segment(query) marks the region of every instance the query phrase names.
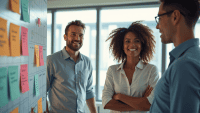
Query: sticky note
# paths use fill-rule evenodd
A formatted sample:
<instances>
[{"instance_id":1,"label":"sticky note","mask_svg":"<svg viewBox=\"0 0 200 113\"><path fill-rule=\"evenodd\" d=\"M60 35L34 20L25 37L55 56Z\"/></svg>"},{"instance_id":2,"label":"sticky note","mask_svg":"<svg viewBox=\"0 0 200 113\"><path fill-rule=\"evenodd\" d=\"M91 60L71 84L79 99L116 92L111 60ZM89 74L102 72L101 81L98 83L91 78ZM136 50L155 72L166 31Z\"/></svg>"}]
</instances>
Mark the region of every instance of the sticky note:
<instances>
[{"instance_id":1,"label":"sticky note","mask_svg":"<svg viewBox=\"0 0 200 113\"><path fill-rule=\"evenodd\" d=\"M35 80L35 95L38 96L39 94L39 87L38 78L38 74L37 74L34 76Z\"/></svg>"},{"instance_id":2,"label":"sticky note","mask_svg":"<svg viewBox=\"0 0 200 113\"><path fill-rule=\"evenodd\" d=\"M20 73L21 83L21 87L22 93L24 93L28 91L29 89L28 76L28 64L23 64L25 65L21 65L20 68Z\"/></svg>"},{"instance_id":3,"label":"sticky note","mask_svg":"<svg viewBox=\"0 0 200 113\"><path fill-rule=\"evenodd\" d=\"M10 52L8 39L7 34L7 20L4 19L0 17L0 55L5 56L10 56Z\"/></svg>"},{"instance_id":4,"label":"sticky note","mask_svg":"<svg viewBox=\"0 0 200 113\"><path fill-rule=\"evenodd\" d=\"M41 25L41 21L39 17L38 19L38 25L40 28Z\"/></svg>"},{"instance_id":5,"label":"sticky note","mask_svg":"<svg viewBox=\"0 0 200 113\"><path fill-rule=\"evenodd\" d=\"M28 8L29 0L21 0L21 3L22 7L21 5L22 9L22 18L25 22L29 22L30 24L29 12Z\"/></svg>"},{"instance_id":6,"label":"sticky note","mask_svg":"<svg viewBox=\"0 0 200 113\"><path fill-rule=\"evenodd\" d=\"M12 11L17 13L20 14L19 11L19 0L10 0L10 7Z\"/></svg>"},{"instance_id":7,"label":"sticky note","mask_svg":"<svg viewBox=\"0 0 200 113\"><path fill-rule=\"evenodd\" d=\"M35 45L35 64L38 68L40 66L39 61L39 46L37 45Z\"/></svg>"},{"instance_id":8,"label":"sticky note","mask_svg":"<svg viewBox=\"0 0 200 113\"><path fill-rule=\"evenodd\" d=\"M18 107L16 108L12 111L9 113L18 113Z\"/></svg>"},{"instance_id":9,"label":"sticky note","mask_svg":"<svg viewBox=\"0 0 200 113\"><path fill-rule=\"evenodd\" d=\"M13 101L19 97L20 95L19 87L18 74L18 66L9 66L8 69L9 82L9 86L10 92L11 101Z\"/></svg>"},{"instance_id":10,"label":"sticky note","mask_svg":"<svg viewBox=\"0 0 200 113\"><path fill-rule=\"evenodd\" d=\"M22 47L22 55L25 56L29 56L28 49L28 29L22 26L21 27L21 33Z\"/></svg>"},{"instance_id":11,"label":"sticky note","mask_svg":"<svg viewBox=\"0 0 200 113\"><path fill-rule=\"evenodd\" d=\"M40 64L40 66L43 66L44 65L43 52L43 46L39 46L39 54L40 60L39 58Z\"/></svg>"},{"instance_id":12,"label":"sticky note","mask_svg":"<svg viewBox=\"0 0 200 113\"><path fill-rule=\"evenodd\" d=\"M43 113L42 106L42 99L41 97L38 101L38 113Z\"/></svg>"},{"instance_id":13,"label":"sticky note","mask_svg":"<svg viewBox=\"0 0 200 113\"><path fill-rule=\"evenodd\" d=\"M10 23L10 42L11 56L20 56L20 44L19 29L21 27L12 23Z\"/></svg>"},{"instance_id":14,"label":"sticky note","mask_svg":"<svg viewBox=\"0 0 200 113\"><path fill-rule=\"evenodd\" d=\"M0 98L1 102L0 100L0 108L4 106L8 103L8 96L7 91L8 93L7 88L7 68L6 67L2 67L1 69L0 67L0 96L1 94Z\"/></svg>"}]
</instances>

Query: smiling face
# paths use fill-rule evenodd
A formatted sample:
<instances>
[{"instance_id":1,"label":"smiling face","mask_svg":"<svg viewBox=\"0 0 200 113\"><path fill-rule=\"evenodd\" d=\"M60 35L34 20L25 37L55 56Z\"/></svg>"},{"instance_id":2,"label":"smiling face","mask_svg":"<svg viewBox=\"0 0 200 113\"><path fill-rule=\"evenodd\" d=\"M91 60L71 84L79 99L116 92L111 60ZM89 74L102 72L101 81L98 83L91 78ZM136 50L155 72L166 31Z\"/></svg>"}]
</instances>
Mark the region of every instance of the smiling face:
<instances>
[{"instance_id":1,"label":"smiling face","mask_svg":"<svg viewBox=\"0 0 200 113\"><path fill-rule=\"evenodd\" d=\"M125 53L128 59L129 56L130 57L139 58L142 47L140 46L142 45L140 39L136 37L134 33L130 32L129 32L125 35L124 40L123 44L124 42L124 47L123 48Z\"/></svg>"},{"instance_id":2,"label":"smiling face","mask_svg":"<svg viewBox=\"0 0 200 113\"><path fill-rule=\"evenodd\" d=\"M173 31L172 23L170 19L171 18L166 15L162 15L164 16L160 16L159 22L156 27L158 30L159 28L159 30L161 34L160 38L161 38L162 43L166 44L169 43L173 43L173 42L172 40L174 35L175 35ZM166 13L166 12L163 8L163 2L161 2L161 6L160 4L158 15L161 14Z\"/></svg>"},{"instance_id":3,"label":"smiling face","mask_svg":"<svg viewBox=\"0 0 200 113\"><path fill-rule=\"evenodd\" d=\"M71 25L68 30L67 36L66 34L64 37L64 38L67 43L67 47L72 50L75 51L77 51L82 47L83 43L83 39L84 31L82 27L81 26Z\"/></svg>"}]
</instances>

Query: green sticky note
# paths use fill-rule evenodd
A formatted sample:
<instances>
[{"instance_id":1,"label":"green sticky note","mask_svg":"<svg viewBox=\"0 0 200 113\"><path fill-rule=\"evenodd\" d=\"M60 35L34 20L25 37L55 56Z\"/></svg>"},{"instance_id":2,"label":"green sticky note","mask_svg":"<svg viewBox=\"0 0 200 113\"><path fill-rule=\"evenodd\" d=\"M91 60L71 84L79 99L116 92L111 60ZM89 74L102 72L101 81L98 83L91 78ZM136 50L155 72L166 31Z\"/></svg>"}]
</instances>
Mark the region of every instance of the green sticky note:
<instances>
[{"instance_id":1,"label":"green sticky note","mask_svg":"<svg viewBox=\"0 0 200 113\"><path fill-rule=\"evenodd\" d=\"M38 78L38 74L36 74L34 78L35 78L35 95L38 96L39 94L39 87Z\"/></svg>"},{"instance_id":2,"label":"green sticky note","mask_svg":"<svg viewBox=\"0 0 200 113\"><path fill-rule=\"evenodd\" d=\"M0 104L0 108L4 106L8 103L8 98L7 83L7 68L6 67L2 67L1 69L0 67L0 101L1 99Z\"/></svg>"},{"instance_id":3,"label":"green sticky note","mask_svg":"<svg viewBox=\"0 0 200 113\"><path fill-rule=\"evenodd\" d=\"M19 97L20 95L19 85L18 74L19 76L18 71L18 66L9 66L8 69L9 82L9 86L10 92L11 101L13 101Z\"/></svg>"},{"instance_id":4,"label":"green sticky note","mask_svg":"<svg viewBox=\"0 0 200 113\"><path fill-rule=\"evenodd\" d=\"M29 22L30 24L29 12L28 8L29 2L28 0L23 0L21 1L22 9L22 17L25 22Z\"/></svg>"}]
</instances>

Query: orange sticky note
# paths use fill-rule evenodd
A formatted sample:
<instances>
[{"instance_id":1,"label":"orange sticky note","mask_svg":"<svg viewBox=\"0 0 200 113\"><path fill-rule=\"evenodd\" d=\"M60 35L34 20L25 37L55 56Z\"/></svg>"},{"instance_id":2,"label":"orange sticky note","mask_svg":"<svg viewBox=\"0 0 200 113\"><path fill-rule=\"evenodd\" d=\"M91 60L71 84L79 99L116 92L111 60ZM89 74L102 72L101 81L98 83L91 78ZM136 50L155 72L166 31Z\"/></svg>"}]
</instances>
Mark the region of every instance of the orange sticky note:
<instances>
[{"instance_id":1,"label":"orange sticky note","mask_svg":"<svg viewBox=\"0 0 200 113\"><path fill-rule=\"evenodd\" d=\"M42 99L41 97L38 101L38 113L43 113L42 106Z\"/></svg>"},{"instance_id":2,"label":"orange sticky note","mask_svg":"<svg viewBox=\"0 0 200 113\"><path fill-rule=\"evenodd\" d=\"M39 17L38 19L38 25L40 28L41 25L41 21Z\"/></svg>"},{"instance_id":3,"label":"orange sticky note","mask_svg":"<svg viewBox=\"0 0 200 113\"><path fill-rule=\"evenodd\" d=\"M28 64L23 64L25 65L21 65L20 70L21 86L21 90L23 94L24 93L28 91L29 89L28 76Z\"/></svg>"},{"instance_id":4,"label":"orange sticky note","mask_svg":"<svg viewBox=\"0 0 200 113\"><path fill-rule=\"evenodd\" d=\"M7 20L6 20L2 18L0 18L0 55L5 56L10 56L9 44L7 34Z\"/></svg>"},{"instance_id":5,"label":"orange sticky note","mask_svg":"<svg viewBox=\"0 0 200 113\"><path fill-rule=\"evenodd\" d=\"M10 23L10 42L11 56L20 56L20 41L19 32L20 26L16 25L12 23Z\"/></svg>"},{"instance_id":6,"label":"orange sticky note","mask_svg":"<svg viewBox=\"0 0 200 113\"><path fill-rule=\"evenodd\" d=\"M21 33L22 47L22 55L25 56L29 56L28 49L28 29L22 26L21 27Z\"/></svg>"},{"instance_id":7,"label":"orange sticky note","mask_svg":"<svg viewBox=\"0 0 200 113\"><path fill-rule=\"evenodd\" d=\"M19 0L10 0L10 6L12 11L17 13L20 14L19 11Z\"/></svg>"},{"instance_id":8,"label":"orange sticky note","mask_svg":"<svg viewBox=\"0 0 200 113\"><path fill-rule=\"evenodd\" d=\"M35 63L37 67L41 66L39 64L39 46L37 45L35 45Z\"/></svg>"},{"instance_id":9,"label":"orange sticky note","mask_svg":"<svg viewBox=\"0 0 200 113\"><path fill-rule=\"evenodd\" d=\"M39 59L40 63L40 66L43 66L44 65L43 52L43 46L39 46L39 50L40 60Z\"/></svg>"},{"instance_id":10,"label":"orange sticky note","mask_svg":"<svg viewBox=\"0 0 200 113\"><path fill-rule=\"evenodd\" d=\"M12 111L9 113L18 113L18 107L16 108Z\"/></svg>"}]
</instances>

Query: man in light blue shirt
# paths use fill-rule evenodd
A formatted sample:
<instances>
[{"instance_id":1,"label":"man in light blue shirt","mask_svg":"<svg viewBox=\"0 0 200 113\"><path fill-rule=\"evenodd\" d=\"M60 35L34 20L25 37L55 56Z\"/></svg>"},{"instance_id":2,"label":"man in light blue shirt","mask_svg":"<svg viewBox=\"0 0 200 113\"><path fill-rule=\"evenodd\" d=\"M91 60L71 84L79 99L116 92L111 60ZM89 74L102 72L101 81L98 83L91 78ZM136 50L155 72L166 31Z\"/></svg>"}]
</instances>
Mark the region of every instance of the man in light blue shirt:
<instances>
[{"instance_id":1,"label":"man in light blue shirt","mask_svg":"<svg viewBox=\"0 0 200 113\"><path fill-rule=\"evenodd\" d=\"M199 5L198 0L160 0L161 4L159 8L158 16L156 18L157 25L156 28L160 30L161 36L161 40L163 44L173 43L175 47L169 54L170 56L170 63L167 70L163 74L161 78L158 82L155 88L154 95L155 97L150 109L150 113L200 113L200 56L199 39L194 38L194 28L197 21L199 17Z\"/></svg>"},{"instance_id":2,"label":"man in light blue shirt","mask_svg":"<svg viewBox=\"0 0 200 113\"><path fill-rule=\"evenodd\" d=\"M84 113L85 111L84 106L85 108L85 99L89 108L91 113L97 113L96 111L94 94L92 85L93 81L92 72L93 71L91 62L90 62L89 58L80 53L79 50L82 47L84 34L85 25L80 21L76 20L69 23L66 27L65 32L64 39L66 42L66 46L62 50L47 57L47 91L50 104L50 112L61 113Z\"/></svg>"}]
</instances>

